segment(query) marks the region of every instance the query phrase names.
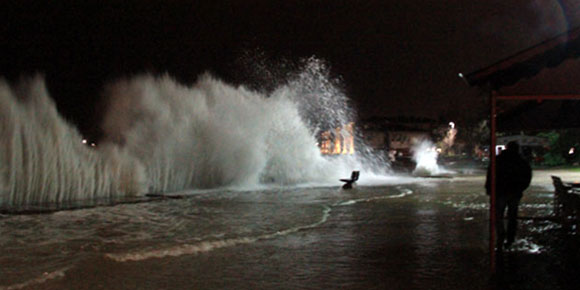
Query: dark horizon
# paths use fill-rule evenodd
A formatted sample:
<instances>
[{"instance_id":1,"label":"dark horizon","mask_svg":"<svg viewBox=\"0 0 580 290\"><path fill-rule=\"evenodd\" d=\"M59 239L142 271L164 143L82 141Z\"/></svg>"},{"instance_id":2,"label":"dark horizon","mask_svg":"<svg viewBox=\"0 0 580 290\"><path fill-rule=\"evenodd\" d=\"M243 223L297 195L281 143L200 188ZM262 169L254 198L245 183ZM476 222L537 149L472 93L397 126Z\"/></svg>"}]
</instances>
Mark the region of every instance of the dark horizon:
<instances>
[{"instance_id":1,"label":"dark horizon","mask_svg":"<svg viewBox=\"0 0 580 290\"><path fill-rule=\"evenodd\" d=\"M15 82L19 77L42 73L45 77L51 94L63 116L76 124L83 133L93 134L98 118L99 96L104 84L121 78L143 73L168 74L187 85L193 83L199 75L207 71L228 82L266 90L271 85L261 80L254 66L257 61L282 77L286 72L278 67L284 64L294 68L301 60L314 56L330 65L332 77L341 78L341 84L360 117L407 115L435 118L460 118L468 112L482 110L482 92L468 86L456 75L460 72L473 71L564 31L580 22L580 8L571 1L549 1L539 3L522 0L504 1L464 1L449 3L430 1L279 1L150 1L55 1L49 3L30 1L18 1L0 4L0 15L6 22L0 30L1 44L0 77Z\"/></svg>"}]
</instances>

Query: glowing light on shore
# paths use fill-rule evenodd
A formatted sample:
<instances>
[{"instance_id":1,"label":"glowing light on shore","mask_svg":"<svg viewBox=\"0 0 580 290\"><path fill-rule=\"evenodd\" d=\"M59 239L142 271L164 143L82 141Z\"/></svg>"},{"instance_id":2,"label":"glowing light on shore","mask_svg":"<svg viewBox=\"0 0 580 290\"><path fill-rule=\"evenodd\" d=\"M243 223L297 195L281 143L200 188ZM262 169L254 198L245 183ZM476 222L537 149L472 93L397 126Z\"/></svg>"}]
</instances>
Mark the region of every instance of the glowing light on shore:
<instances>
[{"instance_id":1,"label":"glowing light on shore","mask_svg":"<svg viewBox=\"0 0 580 290\"><path fill-rule=\"evenodd\" d=\"M447 149L453 146L457 133L456 125L454 122L450 122L449 125L449 129L443 141L443 142L446 146Z\"/></svg>"},{"instance_id":2,"label":"glowing light on shore","mask_svg":"<svg viewBox=\"0 0 580 290\"><path fill-rule=\"evenodd\" d=\"M332 130L323 132L321 134L320 150L323 155L351 155L355 153L354 136L354 124L355 123L351 122L343 127L338 127Z\"/></svg>"}]
</instances>

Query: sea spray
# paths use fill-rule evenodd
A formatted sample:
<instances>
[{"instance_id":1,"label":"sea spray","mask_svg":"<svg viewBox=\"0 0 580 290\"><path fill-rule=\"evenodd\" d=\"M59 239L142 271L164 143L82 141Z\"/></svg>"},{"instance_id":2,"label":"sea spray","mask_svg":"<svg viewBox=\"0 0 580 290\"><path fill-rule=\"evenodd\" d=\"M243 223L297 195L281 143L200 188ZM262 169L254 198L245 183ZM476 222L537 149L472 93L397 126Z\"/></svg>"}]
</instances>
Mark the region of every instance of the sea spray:
<instances>
[{"instance_id":1,"label":"sea spray","mask_svg":"<svg viewBox=\"0 0 580 290\"><path fill-rule=\"evenodd\" d=\"M54 103L49 97L45 84L40 76L24 81L18 87L12 88L4 81L0 81L0 206L20 207L37 204L53 204L73 200L86 200L122 194L131 195L142 191L139 184L140 179L138 167L128 157L118 157L123 153L105 154L92 150L81 143L82 138L76 129L59 116Z\"/></svg>"},{"instance_id":2,"label":"sea spray","mask_svg":"<svg viewBox=\"0 0 580 290\"><path fill-rule=\"evenodd\" d=\"M340 88L341 82L338 78L331 77L329 66L323 61L312 57L304 61L303 66L296 74L291 77L286 85L281 86L272 94L275 95L285 93L297 106L302 118L307 124L309 129L314 130L313 134L318 135L321 130L341 127L356 119L354 111L350 109L349 100Z\"/></svg>"},{"instance_id":3,"label":"sea spray","mask_svg":"<svg viewBox=\"0 0 580 290\"><path fill-rule=\"evenodd\" d=\"M350 100L343 90L341 77L332 77L330 65L324 61L315 57L302 60L301 67L292 74L286 84L277 88L272 95L285 94L297 107L301 118L314 136L319 137L322 131L333 131L344 137L350 137L352 133L357 153L353 155L347 154L333 160L332 167L338 167L342 178L350 176L352 170L357 169L363 171L363 178L370 176L386 176L392 173L389 163L383 155L374 151L368 145L358 127L351 132L345 129L347 125L357 123L357 116L351 105Z\"/></svg>"},{"instance_id":4,"label":"sea spray","mask_svg":"<svg viewBox=\"0 0 580 290\"><path fill-rule=\"evenodd\" d=\"M149 75L136 76L111 83L104 91L105 107L102 126L104 137L95 147L85 146L78 131L58 114L54 102L50 99L42 78L37 77L12 88L5 81L0 82L0 136L0 208L23 208L30 205L140 195L150 192L168 192L186 189L228 187L250 188L264 184L293 185L303 183L331 184L348 175L355 169L363 170L363 176L370 176L375 168L368 168L359 154L328 158L321 155L316 143L319 132L353 120L353 115L348 108L347 99L329 78L327 68L314 60L309 60L302 72L296 74L277 89L267 94L228 84L208 74L203 75L192 85L180 84L168 75L157 77ZM368 152L362 144L358 144L357 152Z\"/></svg>"},{"instance_id":5,"label":"sea spray","mask_svg":"<svg viewBox=\"0 0 580 290\"><path fill-rule=\"evenodd\" d=\"M316 139L300 117L297 106L286 92L268 97L241 87L233 87L205 73L192 87L180 85L167 75L159 78L147 75L116 83L107 89L110 101L104 123L105 140L126 149L145 165L150 191L172 191L188 188L210 188L222 186L251 186L264 182L291 184L324 178L332 171L316 146Z\"/></svg>"},{"instance_id":6,"label":"sea spray","mask_svg":"<svg viewBox=\"0 0 580 290\"><path fill-rule=\"evenodd\" d=\"M413 161L415 160L416 166L412 174L416 176L430 176L439 174L441 170L437 163L438 153L436 150L436 146L431 141L427 140L423 140L415 142L411 149Z\"/></svg>"}]
</instances>

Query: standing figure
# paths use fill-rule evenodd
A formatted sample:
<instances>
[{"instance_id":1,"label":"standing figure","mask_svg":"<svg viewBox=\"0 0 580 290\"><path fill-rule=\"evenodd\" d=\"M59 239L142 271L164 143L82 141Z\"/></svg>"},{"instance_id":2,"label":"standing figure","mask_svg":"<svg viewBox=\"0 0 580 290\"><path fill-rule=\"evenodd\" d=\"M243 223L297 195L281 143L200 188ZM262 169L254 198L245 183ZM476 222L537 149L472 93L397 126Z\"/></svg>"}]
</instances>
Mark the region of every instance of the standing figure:
<instances>
[{"instance_id":1,"label":"standing figure","mask_svg":"<svg viewBox=\"0 0 580 290\"><path fill-rule=\"evenodd\" d=\"M513 141L508 143L506 149L499 154L496 159L496 221L497 243L498 250L502 250L505 242L505 247L509 248L515 239L517 224L518 205L523 195L523 192L530 184L532 176L532 171L529 163L520 156L519 151L519 146L517 142ZM488 195L491 195L491 167L488 167L487 176L485 187ZM507 242L506 239L506 234L504 222L504 215L507 207Z\"/></svg>"}]
</instances>

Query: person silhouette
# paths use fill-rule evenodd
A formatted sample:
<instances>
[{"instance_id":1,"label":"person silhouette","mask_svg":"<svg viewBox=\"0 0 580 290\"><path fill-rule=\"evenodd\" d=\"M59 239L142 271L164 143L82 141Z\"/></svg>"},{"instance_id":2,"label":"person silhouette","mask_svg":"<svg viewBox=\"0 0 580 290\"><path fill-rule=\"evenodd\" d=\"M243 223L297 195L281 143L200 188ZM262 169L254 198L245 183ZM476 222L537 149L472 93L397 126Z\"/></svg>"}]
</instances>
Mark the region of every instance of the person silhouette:
<instances>
[{"instance_id":1,"label":"person silhouette","mask_svg":"<svg viewBox=\"0 0 580 290\"><path fill-rule=\"evenodd\" d=\"M514 243L517 227L517 223L518 207L524 190L529 187L532 177L532 171L529 163L520 156L519 151L519 143L512 141L507 144L506 149L497 156L496 163L496 220L497 248L501 251L504 247L508 248ZM491 167L488 167L485 186L487 195L491 195ZM504 216L507 207L507 241L506 234Z\"/></svg>"}]
</instances>

